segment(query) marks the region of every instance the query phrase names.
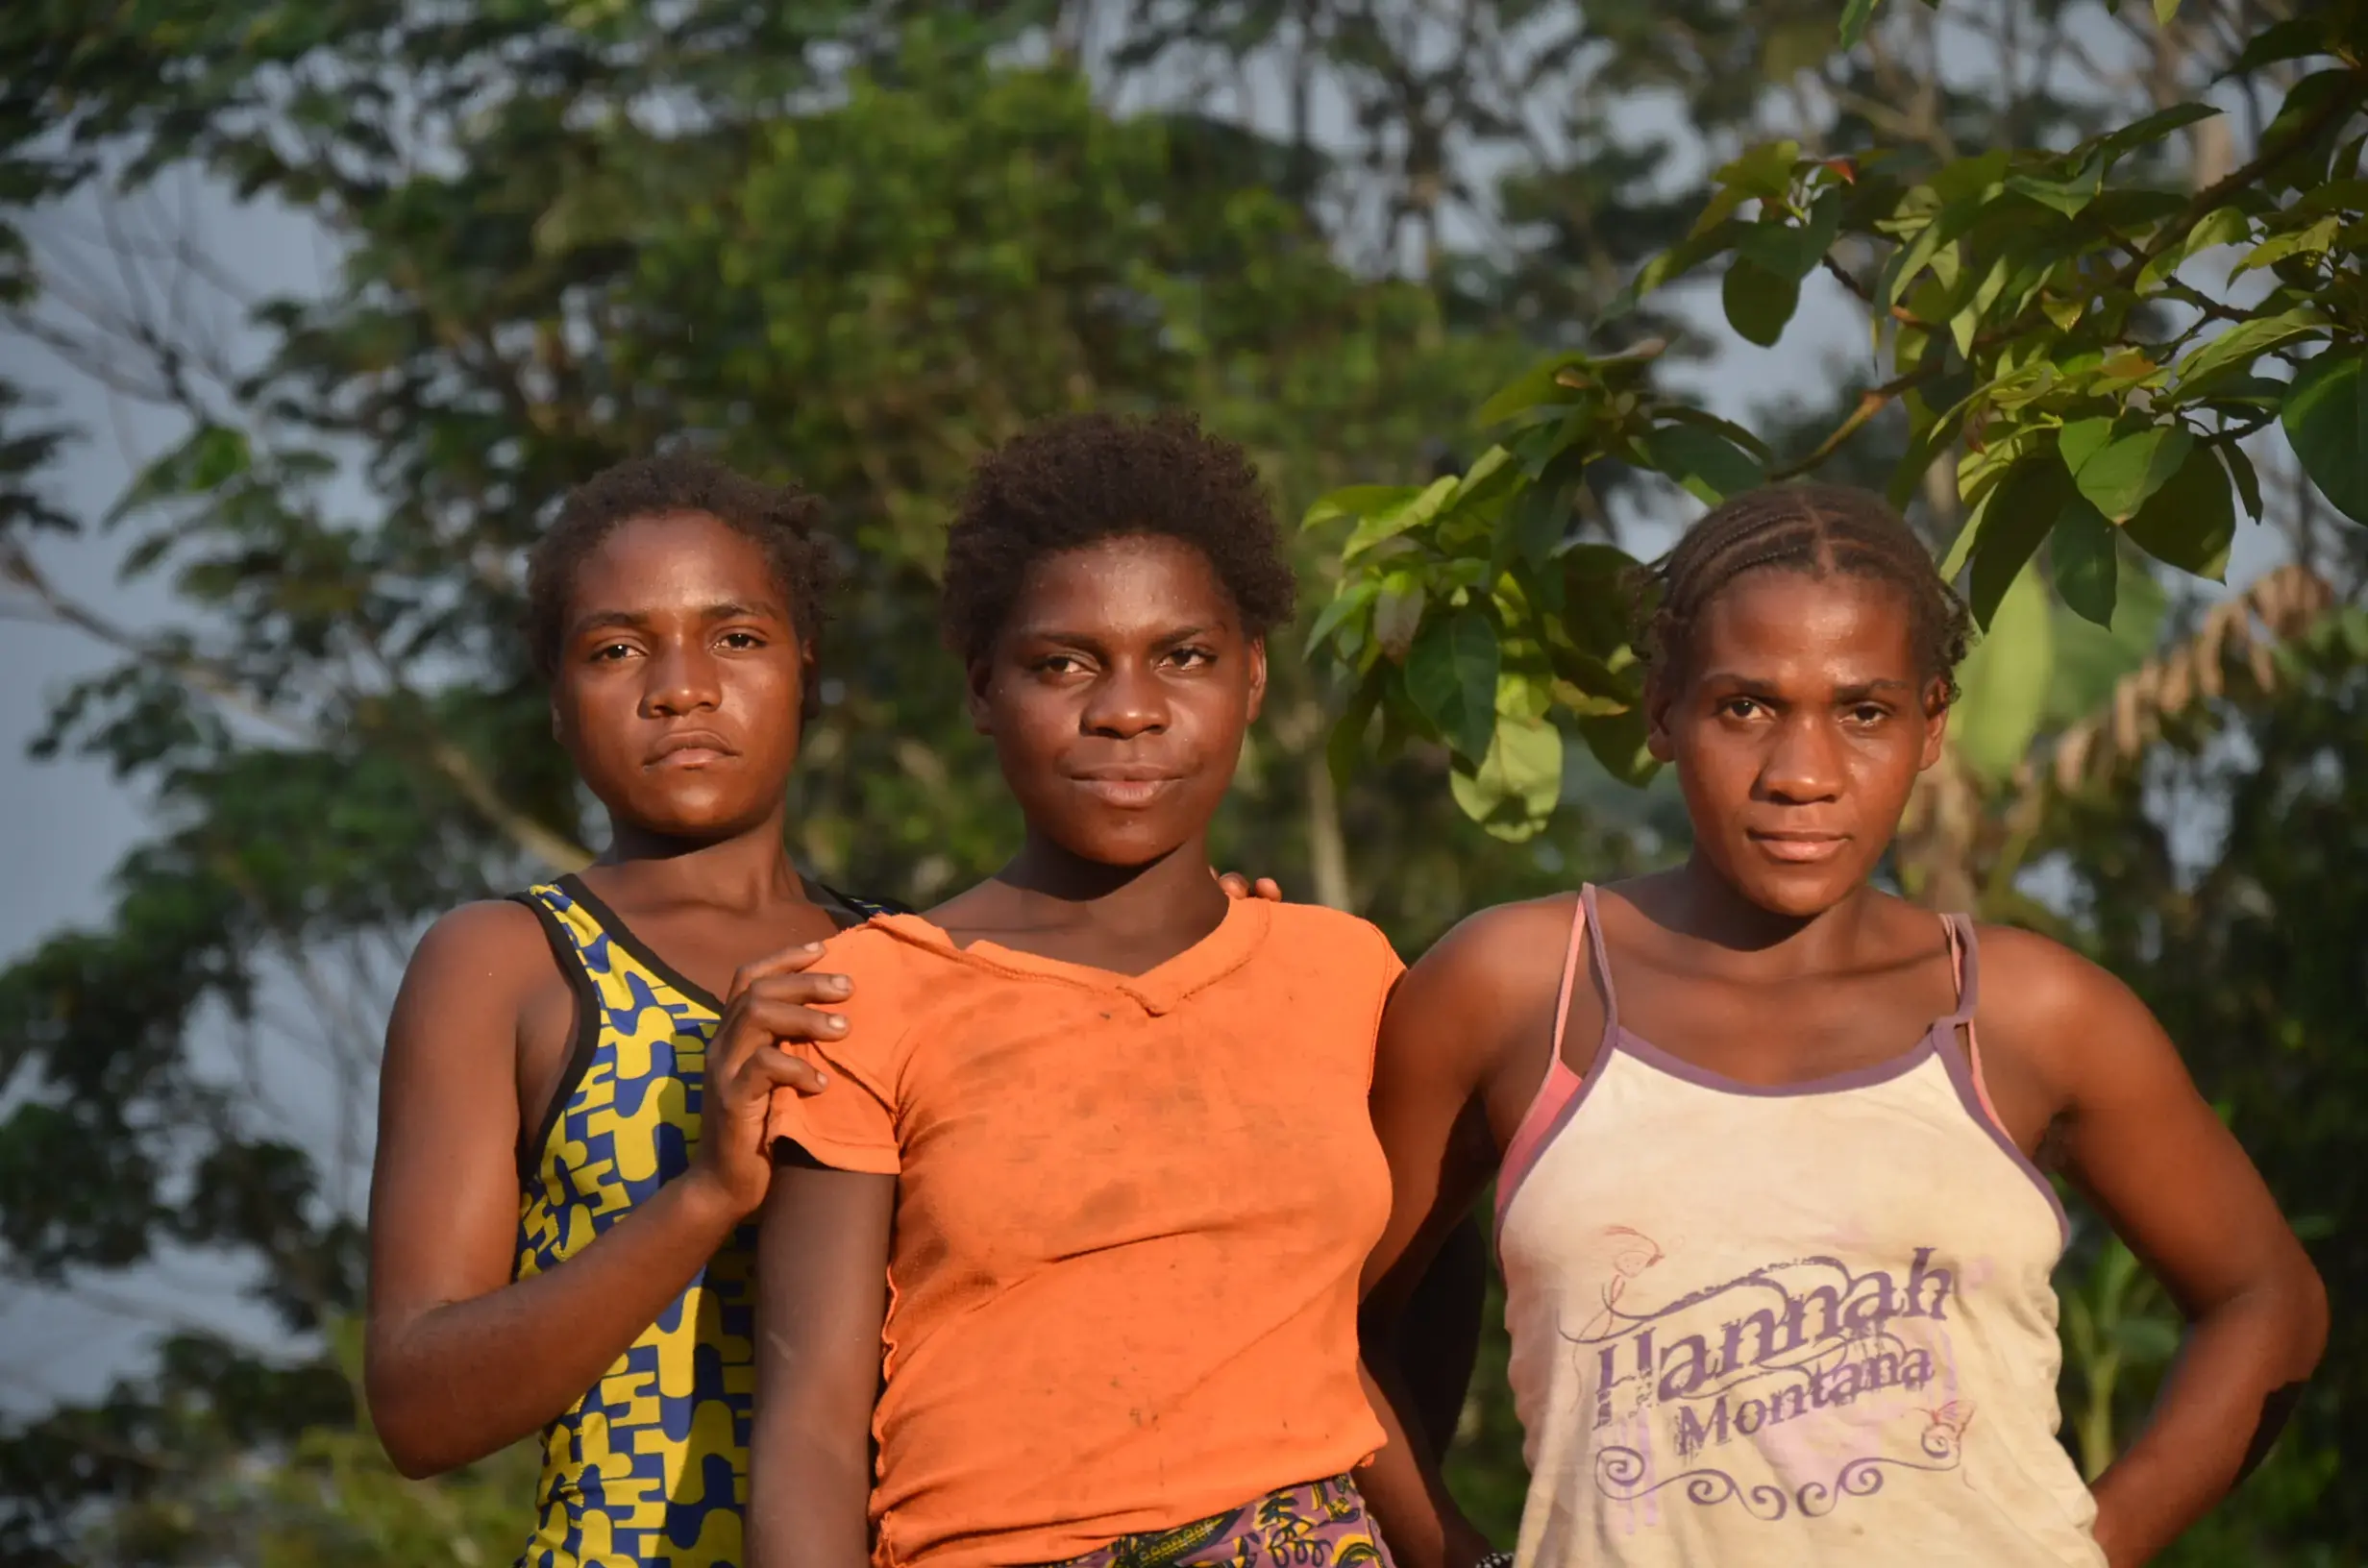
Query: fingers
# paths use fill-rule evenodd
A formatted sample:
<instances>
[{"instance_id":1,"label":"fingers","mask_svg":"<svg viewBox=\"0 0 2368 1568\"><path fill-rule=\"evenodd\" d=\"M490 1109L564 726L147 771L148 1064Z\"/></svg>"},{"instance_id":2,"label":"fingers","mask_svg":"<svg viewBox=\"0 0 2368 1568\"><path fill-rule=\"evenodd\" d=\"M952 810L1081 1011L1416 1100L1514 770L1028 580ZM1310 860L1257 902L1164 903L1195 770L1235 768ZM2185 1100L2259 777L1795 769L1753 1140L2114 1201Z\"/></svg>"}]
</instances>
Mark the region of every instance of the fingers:
<instances>
[{"instance_id":1,"label":"fingers","mask_svg":"<svg viewBox=\"0 0 2368 1568\"><path fill-rule=\"evenodd\" d=\"M742 1087L759 1095L769 1096L774 1090L786 1088L802 1094L819 1094L829 1083L828 1074L800 1056L776 1048L765 1048L752 1053L735 1075Z\"/></svg>"},{"instance_id":2,"label":"fingers","mask_svg":"<svg viewBox=\"0 0 2368 1568\"><path fill-rule=\"evenodd\" d=\"M774 1041L829 1042L844 1038L850 1025L843 1015L826 1012L786 995L770 993L761 986L734 1003L718 1037L719 1045L728 1041L728 1049L737 1050L749 1043L768 1043Z\"/></svg>"},{"instance_id":3,"label":"fingers","mask_svg":"<svg viewBox=\"0 0 2368 1568\"><path fill-rule=\"evenodd\" d=\"M1255 897L1271 901L1281 901L1282 895L1278 881L1270 877L1258 877L1254 883L1241 872L1215 873L1220 885L1230 898L1241 899Z\"/></svg>"},{"instance_id":4,"label":"fingers","mask_svg":"<svg viewBox=\"0 0 2368 1568\"><path fill-rule=\"evenodd\" d=\"M725 997L728 1003L758 981L770 977L802 971L820 957L823 943L807 943L789 947L742 967L735 971Z\"/></svg>"},{"instance_id":5,"label":"fingers","mask_svg":"<svg viewBox=\"0 0 2368 1568\"><path fill-rule=\"evenodd\" d=\"M770 1002L785 1002L806 1006L830 1005L845 1001L851 993L851 983L846 975L828 972L794 971L758 977L741 992L742 995Z\"/></svg>"}]
</instances>

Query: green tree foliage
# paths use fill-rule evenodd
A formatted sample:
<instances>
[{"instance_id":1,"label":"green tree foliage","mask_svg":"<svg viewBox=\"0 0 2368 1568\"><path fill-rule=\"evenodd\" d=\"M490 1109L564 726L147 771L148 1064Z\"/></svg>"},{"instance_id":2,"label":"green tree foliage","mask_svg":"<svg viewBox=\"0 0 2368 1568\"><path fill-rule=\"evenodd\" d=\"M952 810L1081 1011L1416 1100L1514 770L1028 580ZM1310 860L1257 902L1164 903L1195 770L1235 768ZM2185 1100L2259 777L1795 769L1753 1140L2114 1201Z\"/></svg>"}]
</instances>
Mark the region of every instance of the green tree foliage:
<instances>
[{"instance_id":1,"label":"green tree foliage","mask_svg":"<svg viewBox=\"0 0 2368 1568\"><path fill-rule=\"evenodd\" d=\"M1649 351L1563 353L1508 383L1478 409L1493 441L1464 473L1428 485L1348 487L1310 510L1310 527L1346 522L1340 585L1318 625L1358 684L1342 719L1344 754L1377 720L1385 752L1416 739L1449 750L1466 811L1507 839L1534 834L1558 804L1565 724L1616 778L1649 773L1622 595L1632 561L1613 546L1580 539L1578 500L1591 477L1616 466L1660 474L1705 502L1819 468L1878 416L1904 414L1906 430L1888 488L1905 504L1939 475L1946 509L1963 514L1941 569L1963 581L1979 624L2002 633L1970 673L1958 749L1974 769L2001 774L2020 759L2047 700L2047 608L2035 559L2045 551L2056 600L2085 621L2110 625L2131 549L2185 574L2223 578L2241 510L2257 523L2265 502L2246 439L2277 424L2306 478L2342 516L2366 524L2358 456L2368 345L2360 238L2368 230L2368 78L2356 9L2336 5L2259 33L2228 65L2233 75L2306 61L2243 164L2190 190L2173 187L2153 150L2221 110L2190 101L2095 133L2063 152L1997 146L1955 156L1871 136L1846 150L1807 153L1795 138L1758 144L1717 169L1714 192L1681 243L1646 261L1612 308L1615 314L1714 261L1724 263L1719 302L1734 332L1764 347L1780 342L1813 273L1834 278L1864 309L1887 375L1805 453L1787 459L1752 432L1655 389ZM1855 43L1867 14L1854 7L1846 26Z\"/></svg>"},{"instance_id":2,"label":"green tree foliage","mask_svg":"<svg viewBox=\"0 0 2368 1568\"><path fill-rule=\"evenodd\" d=\"M2113 532L2057 528L1996 608L2051 628L2040 718L2006 709L1972 778L1985 865L2062 845L2069 813L2135 811L2110 724L2077 789L2025 790L2147 653L2172 624L2140 551L2197 451L2229 471L2247 424L2291 429L2305 468L2339 505L2350 381L2331 367L2275 393L2252 380L2331 340L2357 345L2356 143L2328 142L2318 200L2281 163L2187 219L2209 121L2100 151L2116 129L2182 100L2268 19L2251 0L2190 0L2180 48L2143 51L2138 88L2064 88L2044 61L2082 55L2097 7L1952 0L2004 62L1995 86L1952 77L1933 13L1903 7L1838 54L1835 4L1472 3L811 5L246 0L0 12L0 309L19 335L184 427L107 519L67 516L51 480L71 431L0 383L0 562L12 597L111 647L114 667L61 695L43 748L95 754L156 802L155 830L119 867L103 921L55 936L0 975L0 1244L13 1278L72 1287L190 1247L241 1258L286 1341L267 1353L190 1331L105 1397L0 1431L0 1562L394 1562L507 1556L528 1510L519 1455L428 1487L393 1478L355 1409L345 1335L359 1296L358 1196L378 1009L413 931L433 911L580 859L592 831L514 641L520 552L561 490L614 457L680 438L823 493L846 540L849 581L825 638L828 703L797 788L799 857L848 886L926 899L984 870L1011 827L930 625L936 530L971 459L1029 420L1071 407L1189 404L1251 446L1292 509L1316 508L1305 565L1339 588L1313 632L1367 669L1348 693L1286 648L1225 827L1224 857L1379 919L1411 953L1461 911L1631 866L1666 837L1666 798L1611 782L1640 772L1616 571L1658 473L1705 498L1788 465L1920 479L1912 453L2021 441L2022 467L1968 471L1967 498L2055 462ZM1737 427L1671 393L1708 347L1685 290L1719 263L1733 330L1767 339L1838 273L1906 314L1880 313L1884 374ZM257 298L139 210L195 177L314 226L337 269L318 295ZM1486 1347L1456 1483L1502 1531L1521 1493L1499 1337ZM175 613L143 626L66 595L44 567L50 536L100 529ZM2231 81L2276 103L2355 58L2263 48ZM2311 324L2201 376L2194 359L2241 330L2189 293L2251 318L2308 307ZM117 291L51 239L62 203L109 236ZM2133 1360L2091 1424L2123 1433L2153 1374ZM2215 291L2234 253L2188 243L2206 233L2273 253L2234 296ZM330 1088L292 1114L274 1105L300 1057ZM2044 244L2078 244L2010 311ZM1999 390L2047 355L2065 384ZM1994 183L2015 223L1961 205ZM1510 382L1473 436L1471 390ZM225 351L196 300L242 329ZM2095 872L2101 898L2158 896Z\"/></svg>"}]
</instances>

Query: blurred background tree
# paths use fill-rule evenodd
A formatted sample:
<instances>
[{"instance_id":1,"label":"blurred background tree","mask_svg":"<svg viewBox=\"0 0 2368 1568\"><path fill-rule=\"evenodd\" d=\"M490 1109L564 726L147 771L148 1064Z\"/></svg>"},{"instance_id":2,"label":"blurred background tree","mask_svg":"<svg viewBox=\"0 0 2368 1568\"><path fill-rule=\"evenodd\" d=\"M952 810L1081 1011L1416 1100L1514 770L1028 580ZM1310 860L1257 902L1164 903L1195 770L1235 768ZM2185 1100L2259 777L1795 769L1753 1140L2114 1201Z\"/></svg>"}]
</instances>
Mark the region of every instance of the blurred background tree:
<instances>
[{"instance_id":1,"label":"blurred background tree","mask_svg":"<svg viewBox=\"0 0 2368 1568\"><path fill-rule=\"evenodd\" d=\"M962 11L888 2L180 0L136 8L14 7L0 16L1 565L8 608L111 649L110 668L57 694L37 753L97 756L151 803L153 830L117 867L104 919L52 935L0 970L0 1267L28 1288L91 1297L182 1254L229 1259L269 1329L239 1334L199 1303L101 1398L13 1410L0 1438L0 1563L507 1561L530 1508L519 1455L429 1485L400 1482L376 1454L350 1375L378 1023L411 937L435 911L581 859L594 830L513 639L522 549L568 484L626 453L678 440L814 487L833 505L851 574L826 636L826 707L797 788L800 859L843 885L926 901L991 869L1012 827L931 630L936 531L972 458L1030 420L1070 408L1190 404L1256 451L1289 515L1352 479L1426 484L1480 451L1470 406L1543 352L1673 345L1640 374L1658 394L1717 401L1728 330L1683 286L1605 321L1639 268L1685 237L1727 161L1776 133L1819 155L1884 141L1947 159L1995 145L2061 147L2204 90L2284 12L2270 0L2188 4L2170 27L2085 1L1977 0L1883 16L1856 48L1836 47L1840 5L1606 0L1018 0ZM2113 965L2158 1006L2314 1241L2339 1302L2367 1269L2342 1140L2368 1109L2357 1006L2368 823L2357 542L2268 453L2276 564L2307 567L2316 589L2194 654L2179 691L2141 679L2210 631L2211 597L2131 561L2109 627L2063 622L2042 697L1968 805L1988 910L2040 922ZM1456 805L1437 746L1346 771L1327 747L1341 697L1292 636L1225 825L1222 858L1380 920L1411 956L1466 910L1648 865L1682 849L1682 814L1587 767L1559 768L1551 821L1517 844L1484 832ZM2368 1545L2368 1507L2332 1483L2358 1433L2368 1344L2341 1328L2328 1377L2272 1467L2183 1549L2192 1562L2349 1563ZM2067 1438L2085 1460L2109 1454L2144 1410L2172 1324L2142 1280L2087 1237L2067 1268ZM1837 428L1873 379L1855 301L1812 274L1783 404L1734 412L1787 453ZM57 501L61 469L90 438L26 389L67 373L169 420L173 439L88 516ZM2210 86L2236 111L2158 145L2156 172L2201 187L2232 166L2310 61L2277 59ZM1458 1488L1501 1534L1519 1508L1519 1450L1492 1337L1453 1462ZM1580 535L1648 553L1692 504L1642 467L1602 464L1568 497ZM332 259L320 290L256 290L199 213L292 216ZM66 589L53 563L74 536L102 538L157 619ZM1843 473L1888 473L1912 432L1886 409L1834 455ZM2059 740L2099 712L2094 769L2052 788ZM1942 540L1957 522L1936 487L1918 513ZM1306 547L1311 582L1338 571L1320 534Z\"/></svg>"}]
</instances>

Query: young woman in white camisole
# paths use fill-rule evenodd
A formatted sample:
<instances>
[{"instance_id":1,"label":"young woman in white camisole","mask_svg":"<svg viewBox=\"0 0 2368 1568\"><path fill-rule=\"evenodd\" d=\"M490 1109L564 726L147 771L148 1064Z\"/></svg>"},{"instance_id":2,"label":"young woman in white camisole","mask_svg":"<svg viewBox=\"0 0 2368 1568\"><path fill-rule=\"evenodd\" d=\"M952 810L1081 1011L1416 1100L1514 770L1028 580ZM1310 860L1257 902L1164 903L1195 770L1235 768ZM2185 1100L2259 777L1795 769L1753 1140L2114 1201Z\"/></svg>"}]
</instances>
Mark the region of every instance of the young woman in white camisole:
<instances>
[{"instance_id":1,"label":"young woman in white camisole","mask_svg":"<svg viewBox=\"0 0 2368 1568\"><path fill-rule=\"evenodd\" d=\"M1888 1568L1903 1563L2134 1568L2209 1507L2267 1447L2323 1346L2327 1306L2316 1274L2245 1155L2202 1099L2154 1018L2118 981L2048 940L1928 912L1869 887L1918 773L1937 760L1965 617L1906 525L1869 495L1800 486L1739 497L1702 520L1659 570L1648 699L1653 753L1675 767L1696 840L1685 866L1609 888L1488 910L1466 920L1405 976L1383 1023L1372 1106L1395 1181L1394 1214L1368 1271L1368 1365L1432 1248L1492 1177L1530 1488L1518 1543L1519 1568ZM2061 1170L2166 1285L2190 1318L2183 1355L2147 1429L2090 1490L2059 1442L2057 1305L2050 1284L2066 1223L2043 1166ZM1470 1568L1492 1555L1446 1496L1429 1457L1399 1431L1365 1482L1401 1568Z\"/></svg>"}]
</instances>

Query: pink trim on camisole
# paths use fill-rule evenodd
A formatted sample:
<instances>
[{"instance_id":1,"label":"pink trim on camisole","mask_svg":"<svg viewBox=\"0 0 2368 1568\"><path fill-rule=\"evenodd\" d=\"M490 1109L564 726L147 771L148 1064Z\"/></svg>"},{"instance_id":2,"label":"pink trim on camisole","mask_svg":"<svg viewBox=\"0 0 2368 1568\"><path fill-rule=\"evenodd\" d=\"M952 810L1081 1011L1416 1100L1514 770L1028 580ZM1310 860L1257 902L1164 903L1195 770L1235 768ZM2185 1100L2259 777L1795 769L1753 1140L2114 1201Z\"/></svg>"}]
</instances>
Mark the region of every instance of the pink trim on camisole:
<instances>
[{"instance_id":1,"label":"pink trim on camisole","mask_svg":"<svg viewBox=\"0 0 2368 1568\"><path fill-rule=\"evenodd\" d=\"M2003 1135L2004 1125L1987 1090L1980 1056L1970 1001L1962 1000L1968 996L1965 972L1966 957L1973 941L1969 917L1946 918L1954 984L1961 1000L1960 1014L1971 1084L1983 1113L1992 1127ZM1960 919L1965 920L1961 934Z\"/></svg>"},{"instance_id":2,"label":"pink trim on camisole","mask_svg":"<svg viewBox=\"0 0 2368 1568\"><path fill-rule=\"evenodd\" d=\"M1563 1050L1572 992L1582 957L1591 950L1602 958L1600 928L1590 930L1595 889L1589 884L1577 897L1557 996L1546 1073L1505 1150L1497 1178L1493 1220L1499 1233L1513 1197L1583 1095L1588 1081L1566 1064ZM2009 1135L1986 1087L1973 1017L1979 994L1978 959L1971 918L1952 914L1943 918L1959 1007L1928 1036L1927 1048L1936 1048L1936 1037L1953 1028L1961 1028L1964 1051L1961 1065L1944 1051L1938 1053L1975 1120L2043 1192L2068 1238L2069 1220L2052 1185ZM1601 976L1607 999L1606 1046L1619 1034L1607 963ZM1871 1070L1884 1073L1912 1065L1920 1050ZM1670 1059L1664 1066L1690 1077L1690 1065ZM1600 1067L1604 1052L1599 1048L1594 1066Z\"/></svg>"},{"instance_id":3,"label":"pink trim on camisole","mask_svg":"<svg viewBox=\"0 0 2368 1568\"><path fill-rule=\"evenodd\" d=\"M1545 1076L1509 1142L1498 1173L1494 1209L1495 1228L1499 1230L1512 1198L1552 1135L1560 1114L1581 1090L1583 1079L1564 1061L1563 1046L1573 986L1583 952L1589 902L1583 894L1574 900L1574 911L1555 1009L1548 1064Z\"/></svg>"}]
</instances>

